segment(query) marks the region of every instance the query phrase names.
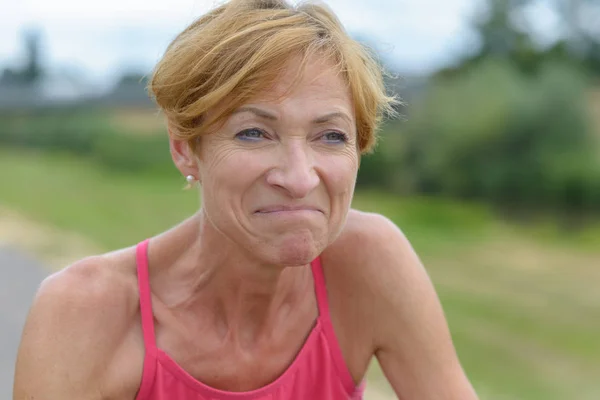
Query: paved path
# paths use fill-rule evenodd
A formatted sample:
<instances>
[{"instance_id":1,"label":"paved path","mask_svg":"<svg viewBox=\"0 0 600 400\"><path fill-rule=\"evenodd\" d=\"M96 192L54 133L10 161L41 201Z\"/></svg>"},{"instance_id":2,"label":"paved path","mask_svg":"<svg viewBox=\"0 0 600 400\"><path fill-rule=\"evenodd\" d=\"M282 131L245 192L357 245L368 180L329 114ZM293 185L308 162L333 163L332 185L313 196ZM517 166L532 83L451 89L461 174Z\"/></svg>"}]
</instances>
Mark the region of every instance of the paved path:
<instances>
[{"instance_id":1,"label":"paved path","mask_svg":"<svg viewBox=\"0 0 600 400\"><path fill-rule=\"evenodd\" d=\"M38 286L48 272L42 268L41 264L32 258L14 250L0 246L0 400L12 400L12 386L14 370L14 363L21 332L27 312Z\"/></svg>"}]
</instances>

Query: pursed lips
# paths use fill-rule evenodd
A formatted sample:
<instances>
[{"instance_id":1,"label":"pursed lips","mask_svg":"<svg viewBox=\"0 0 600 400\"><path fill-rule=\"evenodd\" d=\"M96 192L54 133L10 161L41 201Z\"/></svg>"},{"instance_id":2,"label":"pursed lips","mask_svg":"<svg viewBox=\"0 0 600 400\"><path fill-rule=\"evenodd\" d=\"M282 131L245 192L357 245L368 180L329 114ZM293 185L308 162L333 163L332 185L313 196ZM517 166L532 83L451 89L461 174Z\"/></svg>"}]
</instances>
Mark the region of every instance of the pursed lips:
<instances>
[{"instance_id":1,"label":"pursed lips","mask_svg":"<svg viewBox=\"0 0 600 400\"><path fill-rule=\"evenodd\" d=\"M274 213L285 212L308 211L319 212L323 213L319 208L311 206L303 205L294 206L292 205L273 205L271 206L263 207L257 210L255 213L262 214Z\"/></svg>"}]
</instances>

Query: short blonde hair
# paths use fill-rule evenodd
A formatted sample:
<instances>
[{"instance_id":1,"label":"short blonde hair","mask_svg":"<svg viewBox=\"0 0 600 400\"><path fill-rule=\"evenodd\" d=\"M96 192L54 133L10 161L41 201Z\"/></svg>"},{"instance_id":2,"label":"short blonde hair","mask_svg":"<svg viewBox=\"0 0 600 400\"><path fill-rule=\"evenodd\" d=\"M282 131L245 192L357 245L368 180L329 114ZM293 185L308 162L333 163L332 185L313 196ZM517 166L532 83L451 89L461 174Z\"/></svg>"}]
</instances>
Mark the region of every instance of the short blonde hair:
<instances>
[{"instance_id":1,"label":"short blonde hair","mask_svg":"<svg viewBox=\"0 0 600 400\"><path fill-rule=\"evenodd\" d=\"M384 85L382 68L368 50L348 35L334 13L325 4L305 3L294 7L283 0L231 0L200 17L175 38L156 67L149 84L149 91L165 114L176 138L188 141L192 146L213 125L224 121L235 110L269 88L281 74L290 58L301 56L301 66L315 55L335 66L349 87L356 117L357 145L361 153L370 152L376 141L376 132L385 113L394 113L395 98L387 94ZM219 108L219 113L212 113L209 121L207 111Z\"/></svg>"}]
</instances>

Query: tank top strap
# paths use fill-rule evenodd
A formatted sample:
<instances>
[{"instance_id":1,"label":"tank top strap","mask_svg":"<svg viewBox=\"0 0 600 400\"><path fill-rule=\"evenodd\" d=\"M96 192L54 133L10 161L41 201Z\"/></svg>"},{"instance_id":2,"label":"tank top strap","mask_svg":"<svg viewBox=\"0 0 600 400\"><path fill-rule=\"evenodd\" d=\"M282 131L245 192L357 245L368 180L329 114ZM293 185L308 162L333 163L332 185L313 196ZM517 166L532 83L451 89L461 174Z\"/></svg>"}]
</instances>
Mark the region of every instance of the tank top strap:
<instances>
[{"instance_id":1,"label":"tank top strap","mask_svg":"<svg viewBox=\"0 0 600 400\"><path fill-rule=\"evenodd\" d=\"M141 383L135 399L140 400L147 399L151 392L154 383L157 366L157 352L152 305L151 292L149 277L148 258L148 250L149 238L136 245L136 262L140 304L140 310L145 354L144 358Z\"/></svg>"},{"instance_id":2,"label":"tank top strap","mask_svg":"<svg viewBox=\"0 0 600 400\"><path fill-rule=\"evenodd\" d=\"M146 350L154 349L156 345L154 326L154 320L152 306L151 291L149 278L148 255L148 249L149 239L147 239L137 245L136 250L136 256L137 272L139 292L141 318L144 343Z\"/></svg>"},{"instance_id":3,"label":"tank top strap","mask_svg":"<svg viewBox=\"0 0 600 400\"><path fill-rule=\"evenodd\" d=\"M360 387L358 391L346 363L331 319L326 285L323 268L320 257L318 257L311 262L311 266L314 282L316 297L318 305L319 317L321 324L323 333L327 341L334 366L337 371L338 376L341 380L343 385L348 393L360 393Z\"/></svg>"},{"instance_id":4,"label":"tank top strap","mask_svg":"<svg viewBox=\"0 0 600 400\"><path fill-rule=\"evenodd\" d=\"M314 282L314 286L320 319L324 319L329 320L329 306L326 285L324 275L320 257L318 257L311 262L311 268L313 276Z\"/></svg>"}]
</instances>

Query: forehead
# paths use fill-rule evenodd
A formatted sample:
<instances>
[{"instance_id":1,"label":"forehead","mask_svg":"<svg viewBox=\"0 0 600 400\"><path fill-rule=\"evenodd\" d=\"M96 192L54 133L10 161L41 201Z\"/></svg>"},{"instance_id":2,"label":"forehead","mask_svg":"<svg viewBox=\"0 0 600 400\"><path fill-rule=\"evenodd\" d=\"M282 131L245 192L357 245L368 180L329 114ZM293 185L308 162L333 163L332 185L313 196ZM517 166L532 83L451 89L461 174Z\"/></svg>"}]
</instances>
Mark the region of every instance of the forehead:
<instances>
[{"instance_id":1,"label":"forehead","mask_svg":"<svg viewBox=\"0 0 600 400\"><path fill-rule=\"evenodd\" d=\"M353 114L353 104L350 89L345 80L332 63L315 57L309 58L303 67L300 57L291 59L270 88L260 95L255 97L251 102L284 103L297 101L307 103L306 107L315 104L329 103L333 106L346 108L348 112Z\"/></svg>"}]
</instances>

